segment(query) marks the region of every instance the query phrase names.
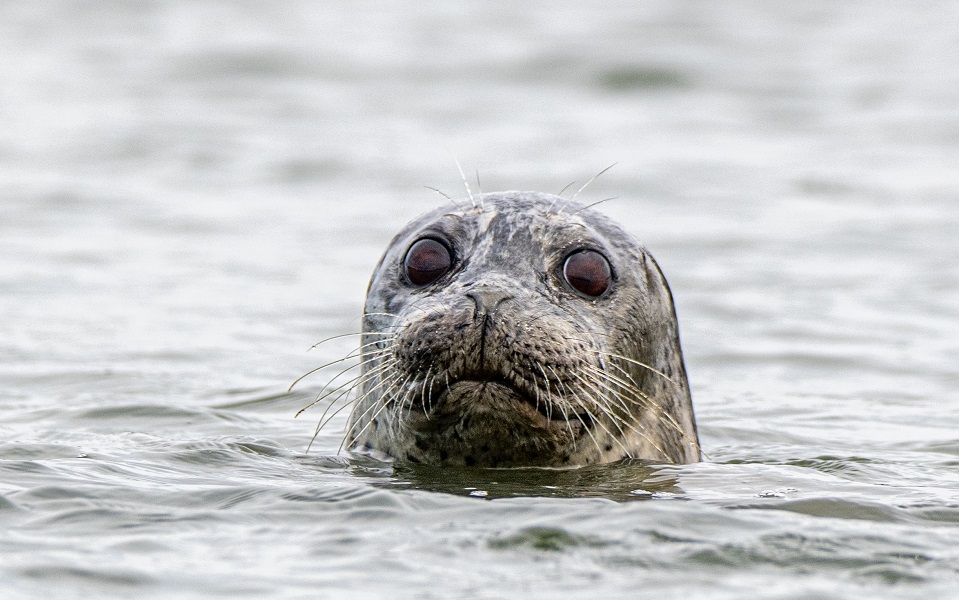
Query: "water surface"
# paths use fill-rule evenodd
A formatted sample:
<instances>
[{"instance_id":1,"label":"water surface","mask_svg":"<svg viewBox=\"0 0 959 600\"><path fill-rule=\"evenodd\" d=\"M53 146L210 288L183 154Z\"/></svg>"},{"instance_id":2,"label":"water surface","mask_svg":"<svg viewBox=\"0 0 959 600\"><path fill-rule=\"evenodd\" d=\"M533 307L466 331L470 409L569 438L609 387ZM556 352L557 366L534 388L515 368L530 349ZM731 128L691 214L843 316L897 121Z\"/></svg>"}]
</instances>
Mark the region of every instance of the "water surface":
<instances>
[{"instance_id":1,"label":"water surface","mask_svg":"<svg viewBox=\"0 0 959 600\"><path fill-rule=\"evenodd\" d=\"M959 74L959 5L948 2L805 2L791 7L760 2L616 2L561 9L550 3L421 2L408 6L347 2L7 2L0 5L0 461L0 582L6 598L80 598L601 597L942 598L955 596L959 577ZM570 471L495 471L399 467L339 452L343 414L305 451L321 410L292 418L337 371L324 369L287 394L296 377L351 350L350 337L309 348L322 339L356 331L368 275L391 236L410 218L445 201L423 185L465 196L450 152L484 188L556 191L618 162L583 194L620 221L655 253L675 293L706 462L685 467L628 463Z\"/></svg>"}]
</instances>

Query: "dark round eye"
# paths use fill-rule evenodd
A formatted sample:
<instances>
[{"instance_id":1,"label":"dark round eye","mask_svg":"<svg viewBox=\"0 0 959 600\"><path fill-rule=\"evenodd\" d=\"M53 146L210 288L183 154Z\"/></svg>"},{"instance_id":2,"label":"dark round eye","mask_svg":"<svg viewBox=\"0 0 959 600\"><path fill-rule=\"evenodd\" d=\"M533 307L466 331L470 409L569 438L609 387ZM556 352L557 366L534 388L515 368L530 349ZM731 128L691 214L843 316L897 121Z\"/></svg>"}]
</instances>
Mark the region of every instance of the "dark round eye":
<instances>
[{"instance_id":1,"label":"dark round eye","mask_svg":"<svg viewBox=\"0 0 959 600\"><path fill-rule=\"evenodd\" d=\"M563 269L563 274L568 284L577 291L587 296L594 297L600 296L609 288L612 278L612 272L608 260L601 254L593 250L582 250L572 254L566 259Z\"/></svg>"},{"instance_id":2,"label":"dark round eye","mask_svg":"<svg viewBox=\"0 0 959 600\"><path fill-rule=\"evenodd\" d=\"M452 264L452 257L449 248L441 242L430 238L424 238L414 243L409 249L404 260L404 267L405 273L410 282L419 286L426 285L437 280L449 270Z\"/></svg>"}]
</instances>

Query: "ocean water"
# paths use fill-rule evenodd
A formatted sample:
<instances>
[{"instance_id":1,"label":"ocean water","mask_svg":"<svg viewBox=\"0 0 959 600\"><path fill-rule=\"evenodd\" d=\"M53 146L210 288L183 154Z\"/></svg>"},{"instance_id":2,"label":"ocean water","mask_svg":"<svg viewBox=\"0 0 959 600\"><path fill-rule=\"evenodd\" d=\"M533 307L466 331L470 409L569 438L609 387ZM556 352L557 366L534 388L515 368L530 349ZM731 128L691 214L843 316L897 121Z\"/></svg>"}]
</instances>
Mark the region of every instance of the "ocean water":
<instances>
[{"instance_id":1,"label":"ocean water","mask_svg":"<svg viewBox=\"0 0 959 600\"><path fill-rule=\"evenodd\" d=\"M959 598L959 21L959 4L948 2L609 2L565 8L547 2L194 2L0 2L0 585L4 598L557 598ZM408 219L445 201L424 185L466 196L453 156L462 163L474 188L557 191L617 163L583 193L630 229L652 250L673 286L706 461L686 466L619 464L568 471L412 468L341 453L342 413L307 448L323 407L295 416L338 371L324 368L286 392L297 376L351 352L353 338L324 339L357 331L368 276L390 238Z\"/></svg>"}]
</instances>

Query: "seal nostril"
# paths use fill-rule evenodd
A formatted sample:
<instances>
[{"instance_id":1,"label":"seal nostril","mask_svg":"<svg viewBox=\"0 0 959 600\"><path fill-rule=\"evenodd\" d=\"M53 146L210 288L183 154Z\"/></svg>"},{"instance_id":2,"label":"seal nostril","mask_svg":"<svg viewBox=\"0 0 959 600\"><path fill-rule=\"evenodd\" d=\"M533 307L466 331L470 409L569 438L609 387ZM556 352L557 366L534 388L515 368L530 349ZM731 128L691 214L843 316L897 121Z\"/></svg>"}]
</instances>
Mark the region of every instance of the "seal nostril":
<instances>
[{"instance_id":1,"label":"seal nostril","mask_svg":"<svg viewBox=\"0 0 959 600\"><path fill-rule=\"evenodd\" d=\"M504 301L512 298L512 295L505 291L483 287L473 291L468 292L466 296L473 300L476 306L476 316L485 315L490 315L494 313L498 305Z\"/></svg>"}]
</instances>

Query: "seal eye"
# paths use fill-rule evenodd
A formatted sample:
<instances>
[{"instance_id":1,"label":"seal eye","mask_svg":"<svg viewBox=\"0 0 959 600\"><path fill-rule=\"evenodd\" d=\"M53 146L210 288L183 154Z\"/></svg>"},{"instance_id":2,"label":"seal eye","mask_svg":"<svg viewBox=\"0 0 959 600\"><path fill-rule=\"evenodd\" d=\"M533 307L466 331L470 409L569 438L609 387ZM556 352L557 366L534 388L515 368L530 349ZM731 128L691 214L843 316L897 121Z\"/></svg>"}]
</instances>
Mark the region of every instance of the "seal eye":
<instances>
[{"instance_id":1,"label":"seal eye","mask_svg":"<svg viewBox=\"0 0 959 600\"><path fill-rule=\"evenodd\" d=\"M563 267L563 275L569 285L577 291L587 296L598 297L605 293L611 284L612 274L610 265L606 257L594 250L581 250L568 256Z\"/></svg>"},{"instance_id":2,"label":"seal eye","mask_svg":"<svg viewBox=\"0 0 959 600\"><path fill-rule=\"evenodd\" d=\"M449 270L452 264L452 258L450 250L443 242L430 238L423 238L414 243L409 249L404 260L404 267L405 273L410 282L418 286L426 285L437 280Z\"/></svg>"}]
</instances>

